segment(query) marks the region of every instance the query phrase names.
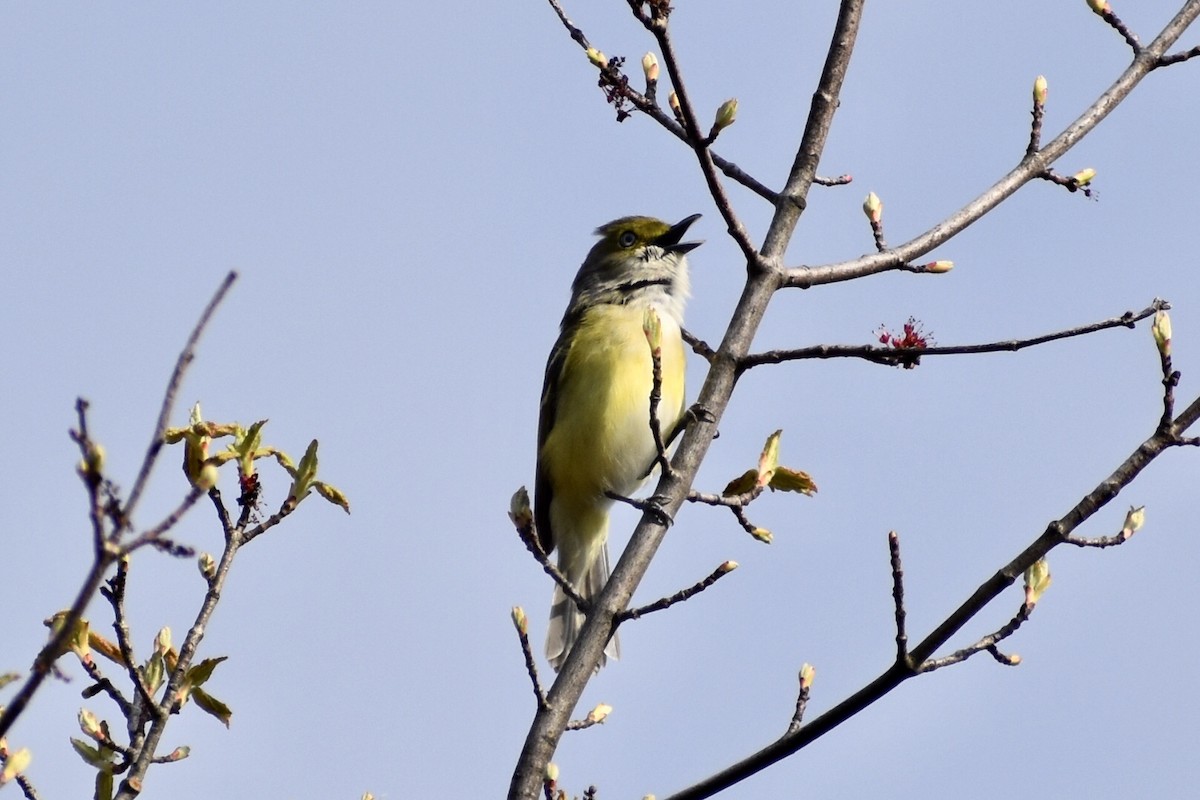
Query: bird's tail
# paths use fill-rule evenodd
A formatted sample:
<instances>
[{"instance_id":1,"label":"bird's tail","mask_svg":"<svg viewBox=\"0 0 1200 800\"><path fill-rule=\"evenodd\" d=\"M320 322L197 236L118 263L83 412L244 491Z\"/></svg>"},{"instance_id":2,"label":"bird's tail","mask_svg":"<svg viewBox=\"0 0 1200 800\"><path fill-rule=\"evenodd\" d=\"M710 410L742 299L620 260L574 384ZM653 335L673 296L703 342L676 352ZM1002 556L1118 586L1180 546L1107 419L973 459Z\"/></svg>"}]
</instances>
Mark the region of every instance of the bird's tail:
<instances>
[{"instance_id":1,"label":"bird's tail","mask_svg":"<svg viewBox=\"0 0 1200 800\"><path fill-rule=\"evenodd\" d=\"M546 656L555 672L560 670L576 640L586 617L578 608L574 601L567 597L560 585L556 585L553 597L546 646ZM586 601L597 596L607 582L610 572L607 543L603 543L591 564L581 578L571 575L568 570L565 574ZM618 636L615 630L604 651L598 666L604 666L608 658L618 659L620 655Z\"/></svg>"}]
</instances>

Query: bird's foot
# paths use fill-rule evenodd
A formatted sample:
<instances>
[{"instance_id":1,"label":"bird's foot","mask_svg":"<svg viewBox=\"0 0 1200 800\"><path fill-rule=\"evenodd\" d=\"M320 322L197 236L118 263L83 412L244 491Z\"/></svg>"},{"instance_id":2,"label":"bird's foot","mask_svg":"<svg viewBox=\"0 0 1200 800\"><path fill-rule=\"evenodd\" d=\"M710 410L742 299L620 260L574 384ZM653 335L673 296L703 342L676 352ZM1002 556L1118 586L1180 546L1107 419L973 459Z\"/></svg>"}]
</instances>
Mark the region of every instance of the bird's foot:
<instances>
[{"instance_id":1,"label":"bird's foot","mask_svg":"<svg viewBox=\"0 0 1200 800\"><path fill-rule=\"evenodd\" d=\"M613 500L625 503L651 516L656 523L665 527L670 527L673 523L673 518L666 510L663 505L665 498L659 495L654 495L644 500L626 497L611 491L605 491L606 496Z\"/></svg>"}]
</instances>

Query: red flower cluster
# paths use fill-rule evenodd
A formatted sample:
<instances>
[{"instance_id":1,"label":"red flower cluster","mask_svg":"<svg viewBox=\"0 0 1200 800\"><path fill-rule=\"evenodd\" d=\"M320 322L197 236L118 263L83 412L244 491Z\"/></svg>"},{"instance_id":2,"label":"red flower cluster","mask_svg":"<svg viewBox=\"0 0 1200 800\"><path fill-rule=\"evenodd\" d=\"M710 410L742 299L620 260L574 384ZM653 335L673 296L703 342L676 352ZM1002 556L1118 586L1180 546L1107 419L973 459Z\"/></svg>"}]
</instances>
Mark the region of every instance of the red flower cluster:
<instances>
[{"instance_id":1,"label":"red flower cluster","mask_svg":"<svg viewBox=\"0 0 1200 800\"><path fill-rule=\"evenodd\" d=\"M881 325L876 332L879 342L892 350L901 351L919 351L935 344L932 334L923 330L921 323L911 316L904 325L900 334L893 333L885 325ZM906 353L897 357L896 364L902 366L906 369L913 369L919 362L919 353Z\"/></svg>"}]
</instances>

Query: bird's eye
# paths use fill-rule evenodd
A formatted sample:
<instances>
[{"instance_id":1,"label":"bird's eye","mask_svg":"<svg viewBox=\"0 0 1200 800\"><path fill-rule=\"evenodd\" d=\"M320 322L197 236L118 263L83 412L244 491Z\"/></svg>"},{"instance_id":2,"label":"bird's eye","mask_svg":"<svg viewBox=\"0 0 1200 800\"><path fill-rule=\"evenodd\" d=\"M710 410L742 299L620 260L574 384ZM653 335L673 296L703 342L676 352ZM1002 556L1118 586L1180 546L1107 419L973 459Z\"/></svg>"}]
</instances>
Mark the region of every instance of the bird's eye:
<instances>
[{"instance_id":1,"label":"bird's eye","mask_svg":"<svg viewBox=\"0 0 1200 800\"><path fill-rule=\"evenodd\" d=\"M619 245L624 248L629 248L636 242L636 234L632 231L625 231L620 234L618 241Z\"/></svg>"}]
</instances>

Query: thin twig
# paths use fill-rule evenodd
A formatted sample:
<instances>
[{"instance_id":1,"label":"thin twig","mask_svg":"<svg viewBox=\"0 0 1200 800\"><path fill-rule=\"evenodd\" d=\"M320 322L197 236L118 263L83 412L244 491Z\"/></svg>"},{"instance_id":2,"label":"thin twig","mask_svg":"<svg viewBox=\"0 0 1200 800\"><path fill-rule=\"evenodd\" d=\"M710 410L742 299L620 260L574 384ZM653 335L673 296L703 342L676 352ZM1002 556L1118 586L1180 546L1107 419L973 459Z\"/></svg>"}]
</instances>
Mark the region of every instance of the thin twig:
<instances>
[{"instance_id":1,"label":"thin twig","mask_svg":"<svg viewBox=\"0 0 1200 800\"><path fill-rule=\"evenodd\" d=\"M1090 538L1070 536L1065 537L1063 544L1068 544L1083 548L1098 548L1102 549L1123 544L1131 538L1133 532L1122 531L1116 534L1108 536Z\"/></svg>"},{"instance_id":2,"label":"thin twig","mask_svg":"<svg viewBox=\"0 0 1200 800\"><path fill-rule=\"evenodd\" d=\"M648 90L645 94L638 92L629 85L628 79L613 68L605 66L600 68L608 84L637 109L658 123L667 131L681 141L691 146L691 140L682 125L661 109L655 98ZM742 170L738 165L719 155L710 151L712 161L727 177L770 202L775 203L779 194ZM573 40L585 51L591 47L587 37L566 15L557 0L547 0ZM829 180L831 186L849 182L849 175Z\"/></svg>"},{"instance_id":3,"label":"thin twig","mask_svg":"<svg viewBox=\"0 0 1200 800\"><path fill-rule=\"evenodd\" d=\"M1161 56L1155 65L1157 67L1164 67L1183 62L1195 57L1200 56L1200 45L1178 53Z\"/></svg>"},{"instance_id":4,"label":"thin twig","mask_svg":"<svg viewBox=\"0 0 1200 800\"><path fill-rule=\"evenodd\" d=\"M667 474L672 470L667 452L667 446L663 438L661 421L658 414L659 405L662 398L663 373L662 366L661 346L650 345L650 353L652 364L652 385L649 397L649 425L656 451L655 456L655 462L659 467L663 474Z\"/></svg>"},{"instance_id":5,"label":"thin twig","mask_svg":"<svg viewBox=\"0 0 1200 800\"><path fill-rule=\"evenodd\" d=\"M666 609L680 602L685 601L715 584L718 580L737 568L737 563L733 561L725 561L705 578L689 587L647 605L623 611L617 617L618 623L630 620L635 620L647 614Z\"/></svg>"},{"instance_id":6,"label":"thin twig","mask_svg":"<svg viewBox=\"0 0 1200 800\"><path fill-rule=\"evenodd\" d=\"M546 696L539 679L536 663L528 635L527 626L523 622L514 624L519 637L527 672L529 676L539 709L546 707ZM522 620L524 620L524 610L520 612Z\"/></svg>"},{"instance_id":7,"label":"thin twig","mask_svg":"<svg viewBox=\"0 0 1200 800\"><path fill-rule=\"evenodd\" d=\"M981 344L950 346L936 346L919 349L920 356L956 355L998 352L1014 352L1030 347L1118 327L1133 328L1136 323L1154 315L1157 311L1169 308L1169 302L1157 299L1146 308L1136 313L1128 311L1122 315L1064 330L1025 339L1014 339ZM820 345L812 347L769 351L748 355L739 362L740 369L745 370L766 364L775 364L793 360L839 358L857 358L880 364L896 365L902 351L871 345Z\"/></svg>"},{"instance_id":8,"label":"thin twig","mask_svg":"<svg viewBox=\"0 0 1200 800\"><path fill-rule=\"evenodd\" d=\"M1150 71L1156 68L1165 51L1200 14L1200 2L1189 0L1164 28L1151 44L1142 49L1129 67L1073 122L1053 140L1021 163L975 199L913 239L884 253L872 254L848 261L812 267L803 266L787 269L782 284L786 287L804 288L849 280L866 275L897 269L900 265L916 260L951 238L987 213L1029 181L1039 177L1050 165L1085 136L1122 102ZM764 246L765 255L777 252Z\"/></svg>"},{"instance_id":9,"label":"thin twig","mask_svg":"<svg viewBox=\"0 0 1200 800\"><path fill-rule=\"evenodd\" d=\"M81 659L80 662L84 670L92 681L94 685L83 692L85 697L91 697L103 691L118 707L123 716L128 717L131 710L131 704L120 691L101 671L97 663L91 659Z\"/></svg>"},{"instance_id":10,"label":"thin twig","mask_svg":"<svg viewBox=\"0 0 1200 800\"><path fill-rule=\"evenodd\" d=\"M109 602L113 609L114 615L113 625L119 650L127 673L137 692L139 700L138 706L151 714L158 708L138 666L132 643L124 601L130 562L128 558L118 559L116 574L109 580L107 589L101 588L101 593ZM126 716L131 727L140 727L140 714Z\"/></svg>"},{"instance_id":11,"label":"thin twig","mask_svg":"<svg viewBox=\"0 0 1200 800\"><path fill-rule=\"evenodd\" d=\"M784 736L791 735L797 732L801 727L808 700L810 696L813 671L810 665L806 664L801 667L799 675L799 686L795 708L787 729Z\"/></svg>"},{"instance_id":12,"label":"thin twig","mask_svg":"<svg viewBox=\"0 0 1200 800\"><path fill-rule=\"evenodd\" d=\"M153 543L174 527L188 510L205 494L204 490L193 486L177 508L169 514L157 525L125 543L120 548L121 555L126 555L143 546Z\"/></svg>"},{"instance_id":13,"label":"thin twig","mask_svg":"<svg viewBox=\"0 0 1200 800\"><path fill-rule=\"evenodd\" d=\"M918 668L918 673L927 673L963 662L972 656L985 650L990 652L1002 663L1013 665L1010 657L1002 656L995 647L1001 641L1014 634L1029 617L1033 609L1026 604L1022 604L1016 615L1000 629L995 632L984 637L970 646L962 649L942 658L925 660Z\"/></svg>"},{"instance_id":14,"label":"thin twig","mask_svg":"<svg viewBox=\"0 0 1200 800\"><path fill-rule=\"evenodd\" d=\"M695 353L711 363L717 353L704 341L685 329L681 329L681 335L683 339L692 349Z\"/></svg>"},{"instance_id":15,"label":"thin twig","mask_svg":"<svg viewBox=\"0 0 1200 800\"><path fill-rule=\"evenodd\" d=\"M662 51L663 59L679 102L680 110L684 120L684 129L688 134L687 141L696 156L710 193L718 210L726 224L727 231L741 250L749 266L757 271L762 269L759 252L750 240L749 235L737 215L718 175L712 155L702 134L699 122L683 81L680 66L670 33L664 19L661 24L650 25L651 29Z\"/></svg>"},{"instance_id":16,"label":"thin twig","mask_svg":"<svg viewBox=\"0 0 1200 800\"><path fill-rule=\"evenodd\" d=\"M1132 50L1135 56L1142 52L1142 47L1138 38L1126 24L1109 7L1097 13L1107 24L1119 33Z\"/></svg>"},{"instance_id":17,"label":"thin twig","mask_svg":"<svg viewBox=\"0 0 1200 800\"><path fill-rule=\"evenodd\" d=\"M532 515L530 515L526 523L515 525L520 538L530 552L546 572L575 604L581 610L587 610L590 605L561 571L550 560L542 548L537 535Z\"/></svg>"},{"instance_id":18,"label":"thin twig","mask_svg":"<svg viewBox=\"0 0 1200 800\"><path fill-rule=\"evenodd\" d=\"M906 613L904 599L903 573L898 536L893 530L888 536L888 541L893 588L893 594L896 633L896 655L897 663L909 665L906 628Z\"/></svg>"},{"instance_id":19,"label":"thin twig","mask_svg":"<svg viewBox=\"0 0 1200 800\"><path fill-rule=\"evenodd\" d=\"M237 278L237 272L231 271L226 276L201 315L178 358L168 383L150 444L124 509L125 521L129 525L152 468L164 443L163 438L174 404L176 395L186 370L194 358L196 346L207 324Z\"/></svg>"},{"instance_id":20,"label":"thin twig","mask_svg":"<svg viewBox=\"0 0 1200 800\"><path fill-rule=\"evenodd\" d=\"M1042 127L1044 122L1045 110L1044 104L1035 97L1033 103L1033 107L1031 113L1032 118L1029 142L1026 149L1025 158L1032 158L1040 148L1041 144Z\"/></svg>"},{"instance_id":21,"label":"thin twig","mask_svg":"<svg viewBox=\"0 0 1200 800\"><path fill-rule=\"evenodd\" d=\"M164 733L170 714L174 712L180 687L194 659L197 649L220 598L232 564L242 543L239 532L235 530L227 540L220 560L212 577L208 582L208 588L194 621L181 644L176 662L167 679L163 693L148 731L130 743L130 768L116 795L116 800L134 800L140 793L146 772L155 759L155 752Z\"/></svg>"}]
</instances>

